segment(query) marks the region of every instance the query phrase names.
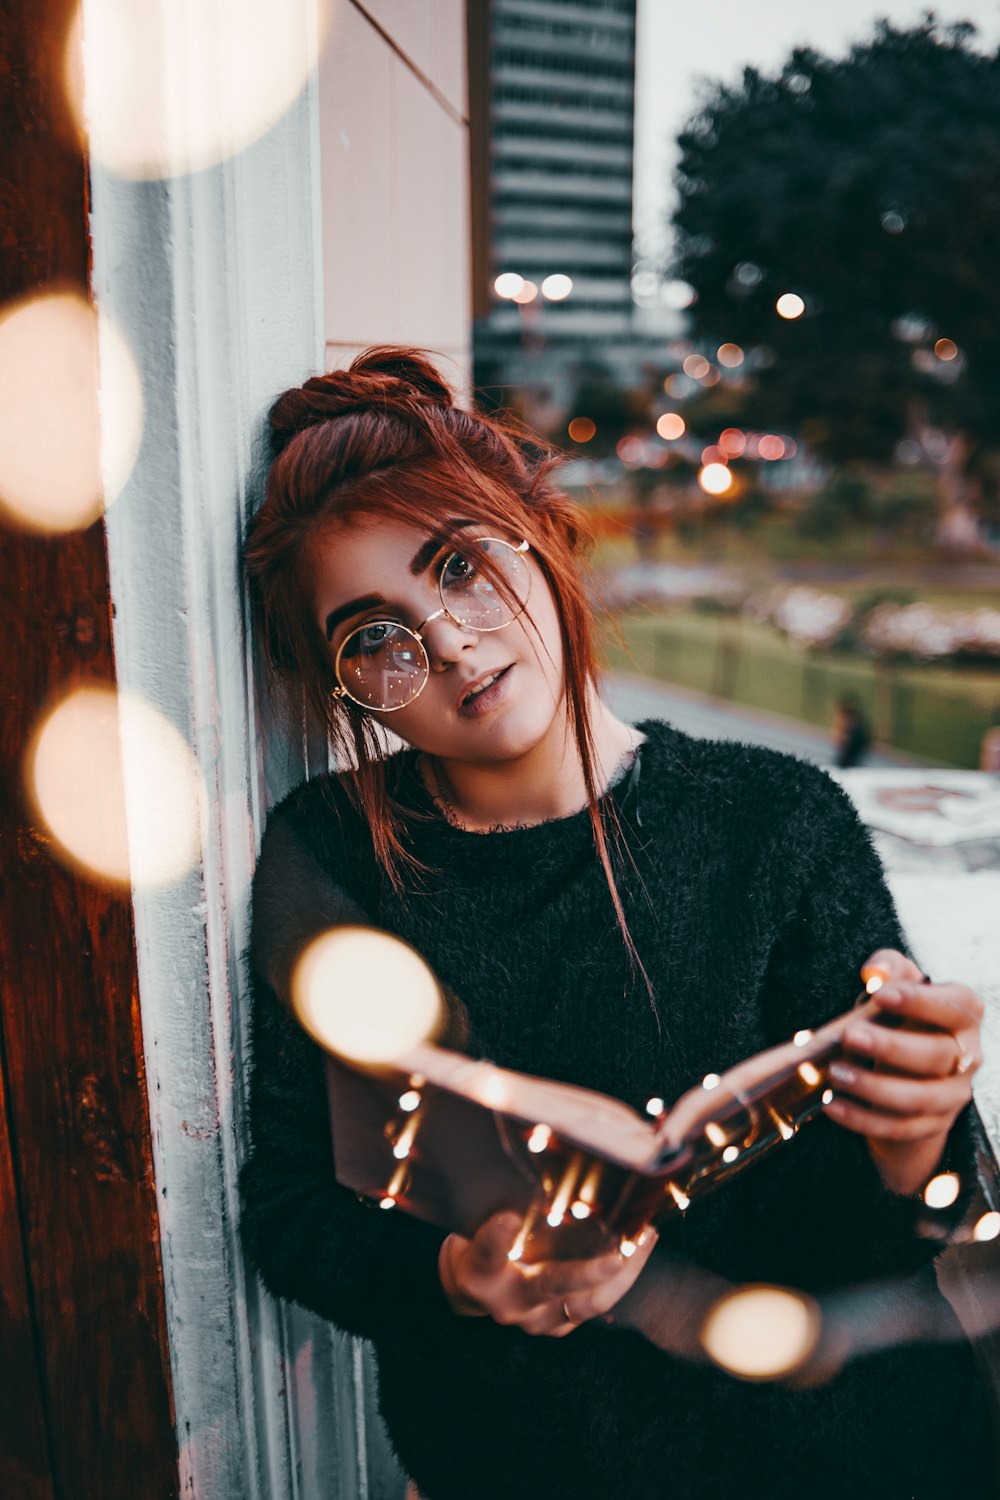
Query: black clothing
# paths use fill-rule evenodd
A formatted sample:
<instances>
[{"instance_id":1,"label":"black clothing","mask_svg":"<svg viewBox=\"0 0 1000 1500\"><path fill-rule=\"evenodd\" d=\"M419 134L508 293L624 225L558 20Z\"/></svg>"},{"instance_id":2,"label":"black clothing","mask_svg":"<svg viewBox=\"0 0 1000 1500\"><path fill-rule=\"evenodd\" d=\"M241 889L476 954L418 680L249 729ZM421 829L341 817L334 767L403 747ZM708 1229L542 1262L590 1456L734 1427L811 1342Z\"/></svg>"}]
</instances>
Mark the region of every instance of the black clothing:
<instances>
[{"instance_id":1,"label":"black clothing","mask_svg":"<svg viewBox=\"0 0 1000 1500\"><path fill-rule=\"evenodd\" d=\"M429 1500L603 1500L640 1493L651 1500L702 1500L737 1493L751 1497L950 1497L981 1479L981 1398L966 1344L903 1348L855 1361L830 1383L808 1391L739 1382L711 1367L679 1362L631 1331L590 1324L557 1341L451 1313L436 1275L440 1230L364 1205L334 1182L320 1055L277 1000L304 937L353 910L413 943L467 1007L478 1050L501 1065L603 1090L641 1109L651 1095L673 1099L701 1078L848 1008L859 988L858 967L876 947L904 945L878 860L847 796L817 768L760 748L698 741L652 722L632 772L608 792L632 857L618 855L616 874L630 929L655 991L655 1013L643 978L629 963L585 812L536 826L479 835L452 827L434 808L406 751L389 766L397 798L409 806L412 849L433 872L395 892L373 863L370 837L334 775L301 786L270 818L255 884L252 962L254 996L253 1153L242 1175L244 1240L269 1287L376 1343L383 1414L402 1461ZM663 1246L735 1281L771 1281L820 1291L888 1274L926 1278L933 1249L912 1234L913 1205L884 1189L861 1138L823 1119L664 1231ZM954 1164L972 1176L970 1145L961 1121L953 1134Z\"/></svg>"}]
</instances>

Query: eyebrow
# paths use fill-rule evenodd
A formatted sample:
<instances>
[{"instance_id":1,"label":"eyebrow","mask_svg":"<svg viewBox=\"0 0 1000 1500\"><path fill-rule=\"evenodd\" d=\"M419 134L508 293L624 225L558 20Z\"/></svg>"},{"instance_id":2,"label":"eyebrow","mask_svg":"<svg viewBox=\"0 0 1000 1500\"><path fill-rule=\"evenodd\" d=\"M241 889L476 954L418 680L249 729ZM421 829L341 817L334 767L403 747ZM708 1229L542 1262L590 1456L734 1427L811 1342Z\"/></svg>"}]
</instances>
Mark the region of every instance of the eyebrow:
<instances>
[{"instance_id":1,"label":"eyebrow","mask_svg":"<svg viewBox=\"0 0 1000 1500\"><path fill-rule=\"evenodd\" d=\"M352 600L333 610L327 615L324 626L327 642L331 638L336 627L346 619L374 605L387 603L383 595L369 594ZM438 533L430 536L410 561L409 568L412 575L417 577L425 571L449 538L446 534ZM455 529L467 527L476 524L472 519L455 519L449 521L448 526Z\"/></svg>"}]
</instances>

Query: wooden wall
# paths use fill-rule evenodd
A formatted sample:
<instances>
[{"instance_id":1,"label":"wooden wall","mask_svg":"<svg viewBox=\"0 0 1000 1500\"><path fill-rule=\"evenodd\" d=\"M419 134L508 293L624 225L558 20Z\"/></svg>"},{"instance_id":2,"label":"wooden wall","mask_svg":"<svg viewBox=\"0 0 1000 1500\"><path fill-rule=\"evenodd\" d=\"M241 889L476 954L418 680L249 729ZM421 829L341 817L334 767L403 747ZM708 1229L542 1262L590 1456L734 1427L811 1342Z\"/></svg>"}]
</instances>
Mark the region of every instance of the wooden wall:
<instances>
[{"instance_id":1,"label":"wooden wall","mask_svg":"<svg viewBox=\"0 0 1000 1500\"><path fill-rule=\"evenodd\" d=\"M0 523L0 641L4 642L0 712L0 1383L0 1494L21 1500L157 1500L177 1494L177 1464L130 901L55 863L22 795L21 763L29 730L52 694L83 682L114 680L105 532L102 523L53 539L20 533ZM13 0L0 9L3 89L0 104L0 306L53 289L88 290L87 170L65 110L61 86L64 40L74 7L68 0Z\"/></svg>"}]
</instances>

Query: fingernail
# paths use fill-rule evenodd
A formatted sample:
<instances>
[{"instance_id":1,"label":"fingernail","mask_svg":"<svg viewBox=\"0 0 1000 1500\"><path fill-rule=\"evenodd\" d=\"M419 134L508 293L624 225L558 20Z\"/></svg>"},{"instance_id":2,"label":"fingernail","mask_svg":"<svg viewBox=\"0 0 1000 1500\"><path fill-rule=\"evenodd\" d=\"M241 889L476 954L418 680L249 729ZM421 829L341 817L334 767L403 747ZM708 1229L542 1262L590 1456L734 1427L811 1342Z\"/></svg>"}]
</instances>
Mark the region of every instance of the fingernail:
<instances>
[{"instance_id":1,"label":"fingernail","mask_svg":"<svg viewBox=\"0 0 1000 1500\"><path fill-rule=\"evenodd\" d=\"M857 1081L857 1071L843 1062L834 1062L829 1069L829 1075L835 1082L850 1085Z\"/></svg>"},{"instance_id":2,"label":"fingernail","mask_svg":"<svg viewBox=\"0 0 1000 1500\"><path fill-rule=\"evenodd\" d=\"M847 1028L846 1039L849 1044L858 1046L863 1048L871 1045L874 1039L874 1035L870 1027L860 1024L856 1024Z\"/></svg>"},{"instance_id":3,"label":"fingernail","mask_svg":"<svg viewBox=\"0 0 1000 1500\"><path fill-rule=\"evenodd\" d=\"M903 995L897 987L884 989L879 991L877 997L879 1005L893 1006L897 1006L902 1003Z\"/></svg>"}]
</instances>

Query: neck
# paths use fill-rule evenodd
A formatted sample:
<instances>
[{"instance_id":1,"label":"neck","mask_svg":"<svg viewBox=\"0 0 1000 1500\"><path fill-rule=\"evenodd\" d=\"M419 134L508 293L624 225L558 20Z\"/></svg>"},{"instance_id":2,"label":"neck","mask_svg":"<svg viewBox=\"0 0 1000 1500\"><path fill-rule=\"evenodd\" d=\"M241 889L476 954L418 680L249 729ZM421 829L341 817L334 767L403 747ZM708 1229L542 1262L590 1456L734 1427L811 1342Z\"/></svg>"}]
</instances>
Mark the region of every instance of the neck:
<instances>
[{"instance_id":1,"label":"neck","mask_svg":"<svg viewBox=\"0 0 1000 1500\"><path fill-rule=\"evenodd\" d=\"M521 756L495 763L474 763L434 758L432 790L445 798L461 825L476 832L500 826L525 826L567 816L586 807L587 798L582 764L575 738L563 712L539 742ZM616 718L593 691L589 711L595 747L594 777L599 793L607 785L630 748L637 742L636 732Z\"/></svg>"}]
</instances>

